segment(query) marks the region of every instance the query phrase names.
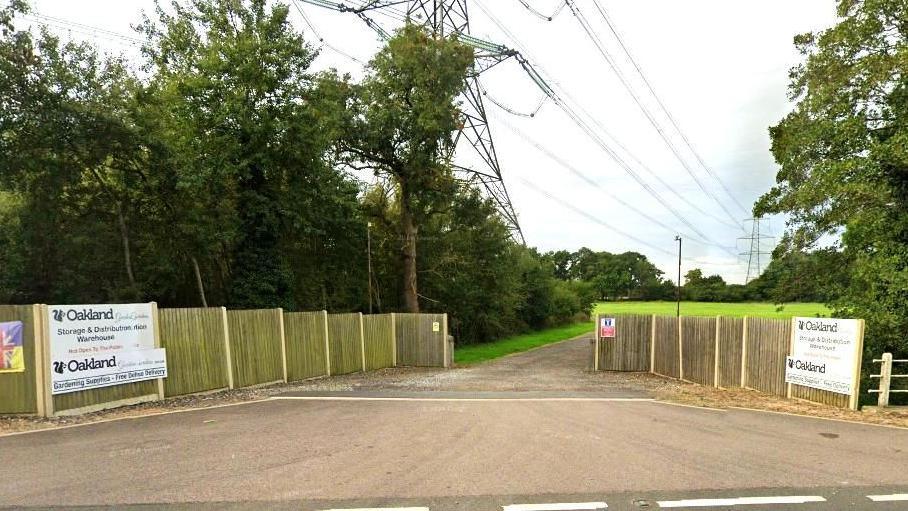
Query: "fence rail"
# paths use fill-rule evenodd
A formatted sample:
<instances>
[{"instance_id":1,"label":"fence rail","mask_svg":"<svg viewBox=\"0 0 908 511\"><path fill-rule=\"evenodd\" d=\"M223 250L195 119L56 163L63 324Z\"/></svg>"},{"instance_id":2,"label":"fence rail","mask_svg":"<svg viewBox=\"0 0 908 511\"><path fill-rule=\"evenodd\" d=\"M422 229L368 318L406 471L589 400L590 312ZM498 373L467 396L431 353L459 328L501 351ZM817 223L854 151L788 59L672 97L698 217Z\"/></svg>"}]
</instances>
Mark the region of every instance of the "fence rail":
<instances>
[{"instance_id":1,"label":"fence rail","mask_svg":"<svg viewBox=\"0 0 908 511\"><path fill-rule=\"evenodd\" d=\"M894 364L899 364L901 363L908 364L908 359L893 359L892 353L884 353L881 359L874 359L873 363L881 363L881 373L870 375L871 379L879 379L880 383L878 389L870 389L869 392L878 394L878 407L885 407L889 406L890 395L894 393L908 393L908 389L892 389L892 379L903 379L908 378L908 374L893 374Z\"/></svg>"},{"instance_id":2,"label":"fence rail","mask_svg":"<svg viewBox=\"0 0 908 511\"><path fill-rule=\"evenodd\" d=\"M36 414L44 416L79 413L171 397L392 367L399 365L449 367L450 361L446 314L395 314L364 315L359 313L329 314L325 311L311 312L285 312L281 309L247 310L228 310L223 307L160 309L153 305L159 345L167 352L167 378L55 395L50 392L50 366L47 305L0 305L0 322L21 321L23 325L23 346L24 370L19 372L0 372L0 414Z\"/></svg>"},{"instance_id":3,"label":"fence rail","mask_svg":"<svg viewBox=\"0 0 908 511\"><path fill-rule=\"evenodd\" d=\"M596 317L596 358L591 365L597 369L620 371L644 371L676 379L722 388L743 387L783 397L802 399L844 408L857 408L857 384L851 396L785 382L786 357L790 354L793 340L792 320L747 317L743 318L718 317L683 317L625 314L609 315L616 318L614 337L600 338L598 328L600 318L607 316L601 314ZM891 376L908 378L908 374Z\"/></svg>"}]
</instances>

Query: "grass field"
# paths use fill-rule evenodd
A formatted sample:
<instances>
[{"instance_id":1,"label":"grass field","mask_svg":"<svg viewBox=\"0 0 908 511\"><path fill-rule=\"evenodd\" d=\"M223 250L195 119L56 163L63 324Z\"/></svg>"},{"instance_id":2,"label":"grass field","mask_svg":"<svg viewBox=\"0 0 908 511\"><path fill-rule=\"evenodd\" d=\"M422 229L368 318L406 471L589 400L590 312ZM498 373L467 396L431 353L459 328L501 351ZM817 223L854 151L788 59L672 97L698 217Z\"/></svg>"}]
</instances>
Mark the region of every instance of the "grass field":
<instances>
[{"instance_id":1,"label":"grass field","mask_svg":"<svg viewBox=\"0 0 908 511\"><path fill-rule=\"evenodd\" d=\"M769 303L741 303L681 302L681 315L688 316L714 316L718 315L740 317L746 316L776 318L788 318L796 316L803 316L807 317L823 315L828 316L830 312L827 307L819 303L793 303L780 306ZM627 301L623 302L599 302L593 312L605 314L645 314L668 315L674 316L676 312L676 302L644 302Z\"/></svg>"},{"instance_id":2,"label":"grass field","mask_svg":"<svg viewBox=\"0 0 908 511\"><path fill-rule=\"evenodd\" d=\"M571 338L593 331L592 323L583 323L563 326L511 337L489 343L469 345L455 348L454 355L455 362L460 365L466 365L493 359Z\"/></svg>"}]
</instances>

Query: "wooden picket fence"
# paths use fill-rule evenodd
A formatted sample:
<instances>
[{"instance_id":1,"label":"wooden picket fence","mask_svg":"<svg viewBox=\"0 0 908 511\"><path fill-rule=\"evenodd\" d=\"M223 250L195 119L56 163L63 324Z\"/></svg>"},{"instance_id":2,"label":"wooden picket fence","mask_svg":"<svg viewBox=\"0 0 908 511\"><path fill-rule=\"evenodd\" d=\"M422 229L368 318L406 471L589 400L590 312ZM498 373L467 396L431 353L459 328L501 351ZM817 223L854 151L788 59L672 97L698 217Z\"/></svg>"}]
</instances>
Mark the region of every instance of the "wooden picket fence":
<instances>
[{"instance_id":1,"label":"wooden picket fence","mask_svg":"<svg viewBox=\"0 0 908 511\"><path fill-rule=\"evenodd\" d=\"M617 318L615 337L600 341L598 327L596 333L598 352L593 366L599 370L648 372L685 381L722 388L746 388L784 397L802 399L843 408L857 409L859 390L856 386L852 395L848 395L785 383L785 362L790 352L792 336L792 321L783 319L715 317L683 317L627 314L607 316ZM606 315L597 315L596 326L601 318Z\"/></svg>"},{"instance_id":2,"label":"wooden picket fence","mask_svg":"<svg viewBox=\"0 0 908 511\"><path fill-rule=\"evenodd\" d=\"M25 372L0 374L0 414L68 415L178 396L286 382L399 366L450 367L446 314L388 314L366 315L359 313L329 314L325 311L309 312L286 312L281 309L231 310L221 307L199 308L154 309L158 326L158 343L167 353L167 378L51 396L47 344L47 305L0 305L0 321L22 321Z\"/></svg>"}]
</instances>

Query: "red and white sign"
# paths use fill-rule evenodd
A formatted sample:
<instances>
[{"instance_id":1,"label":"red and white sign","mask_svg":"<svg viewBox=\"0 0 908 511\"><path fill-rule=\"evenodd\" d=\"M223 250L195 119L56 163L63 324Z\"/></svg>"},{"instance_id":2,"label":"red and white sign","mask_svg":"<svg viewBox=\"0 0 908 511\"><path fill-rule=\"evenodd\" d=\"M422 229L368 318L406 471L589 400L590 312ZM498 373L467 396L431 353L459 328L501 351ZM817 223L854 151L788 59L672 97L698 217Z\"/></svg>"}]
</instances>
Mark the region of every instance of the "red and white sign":
<instances>
[{"instance_id":1,"label":"red and white sign","mask_svg":"<svg viewBox=\"0 0 908 511\"><path fill-rule=\"evenodd\" d=\"M614 338L616 334L615 318L600 318L599 333L600 338Z\"/></svg>"}]
</instances>

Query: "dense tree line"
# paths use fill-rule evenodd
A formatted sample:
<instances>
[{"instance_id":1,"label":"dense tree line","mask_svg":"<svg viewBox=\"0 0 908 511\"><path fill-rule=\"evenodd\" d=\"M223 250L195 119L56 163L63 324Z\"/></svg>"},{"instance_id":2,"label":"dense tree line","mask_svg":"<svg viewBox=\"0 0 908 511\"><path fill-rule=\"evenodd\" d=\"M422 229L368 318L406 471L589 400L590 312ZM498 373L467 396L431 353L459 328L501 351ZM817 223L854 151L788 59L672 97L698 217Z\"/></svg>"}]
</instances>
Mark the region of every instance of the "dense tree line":
<instances>
[{"instance_id":1,"label":"dense tree line","mask_svg":"<svg viewBox=\"0 0 908 511\"><path fill-rule=\"evenodd\" d=\"M775 253L769 265L762 274L745 285L728 283L719 275L706 276L700 268L690 269L683 277L681 296L682 300L714 302L743 302L770 301L774 303L807 302L831 303L840 296L848 282L847 273L848 262L842 252L830 247L809 252L786 250L783 245ZM575 252L557 251L544 254L543 259L557 278L575 283L580 294L587 295L594 301L619 300L674 300L677 296L676 282L668 277L642 254L634 252L616 254L583 248Z\"/></svg>"},{"instance_id":2,"label":"dense tree line","mask_svg":"<svg viewBox=\"0 0 908 511\"><path fill-rule=\"evenodd\" d=\"M450 312L453 331L462 342L484 341L515 332L568 320L590 308L571 284L557 280L537 252L515 243L490 203L453 175L450 158L458 116L456 99L472 64L472 51L454 39L433 36L414 26L405 27L373 58L362 81L310 68L317 52L288 21L288 6L263 0L186 0L146 15L138 26L145 40L140 63L102 54L89 44L61 41L49 31L16 30L15 17L29 9L23 1L15 0L0 15L0 303L88 303L154 300L165 306L283 307L290 310L366 311L371 297L375 312L429 310ZM369 286L367 236L371 237L374 274ZM377 176L373 185L360 177L369 170Z\"/></svg>"}]
</instances>

